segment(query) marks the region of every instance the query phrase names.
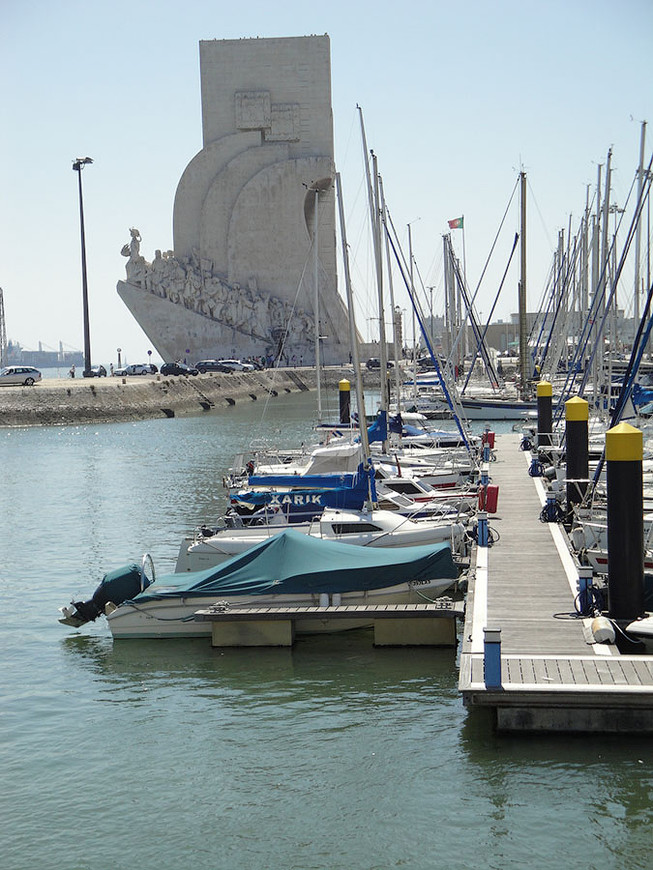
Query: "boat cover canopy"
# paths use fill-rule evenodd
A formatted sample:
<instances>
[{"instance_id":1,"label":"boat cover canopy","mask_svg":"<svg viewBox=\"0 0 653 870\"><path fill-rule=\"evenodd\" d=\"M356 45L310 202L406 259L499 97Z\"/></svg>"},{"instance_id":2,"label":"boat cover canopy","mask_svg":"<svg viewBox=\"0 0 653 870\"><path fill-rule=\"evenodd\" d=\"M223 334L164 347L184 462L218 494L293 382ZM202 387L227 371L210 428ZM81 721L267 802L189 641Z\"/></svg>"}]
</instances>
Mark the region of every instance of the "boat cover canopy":
<instances>
[{"instance_id":1,"label":"boat cover canopy","mask_svg":"<svg viewBox=\"0 0 653 870\"><path fill-rule=\"evenodd\" d=\"M301 593L334 593L383 588L405 582L448 578L455 581L457 572L448 543L408 547L370 548L320 539L287 529L214 568L198 571L164 575L133 600L138 602L169 597L189 597L213 594L217 597L235 595Z\"/></svg>"}]
</instances>

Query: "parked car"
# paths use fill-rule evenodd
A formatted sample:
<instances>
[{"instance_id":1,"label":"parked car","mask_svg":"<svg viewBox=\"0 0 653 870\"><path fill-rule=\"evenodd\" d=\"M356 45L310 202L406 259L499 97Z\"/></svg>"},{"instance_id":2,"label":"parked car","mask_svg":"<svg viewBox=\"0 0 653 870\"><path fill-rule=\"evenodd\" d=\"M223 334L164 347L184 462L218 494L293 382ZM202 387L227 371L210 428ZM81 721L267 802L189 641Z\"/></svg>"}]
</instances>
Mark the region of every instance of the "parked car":
<instances>
[{"instance_id":1,"label":"parked car","mask_svg":"<svg viewBox=\"0 0 653 870\"><path fill-rule=\"evenodd\" d=\"M83 377L87 378L96 377L107 377L107 372L106 368L102 365L96 365L87 370L84 370Z\"/></svg>"},{"instance_id":2,"label":"parked car","mask_svg":"<svg viewBox=\"0 0 653 870\"><path fill-rule=\"evenodd\" d=\"M233 369L219 361L210 359L208 360L203 360L199 361L195 364L195 368L201 373L211 372L212 371L227 373L233 371Z\"/></svg>"},{"instance_id":3,"label":"parked car","mask_svg":"<svg viewBox=\"0 0 653 870\"><path fill-rule=\"evenodd\" d=\"M251 364L234 359L224 359L217 361L222 365L226 367L229 371L245 372L243 371L254 371L255 367Z\"/></svg>"},{"instance_id":4,"label":"parked car","mask_svg":"<svg viewBox=\"0 0 653 870\"><path fill-rule=\"evenodd\" d=\"M150 373L150 366L146 364L132 364L125 366L115 368L113 372L114 376L122 376L145 375Z\"/></svg>"},{"instance_id":5,"label":"parked car","mask_svg":"<svg viewBox=\"0 0 653 870\"><path fill-rule=\"evenodd\" d=\"M369 358L366 363L366 367L371 370L372 369L380 369L381 365L379 358ZM388 359L387 364L387 368L394 368L394 363Z\"/></svg>"},{"instance_id":6,"label":"parked car","mask_svg":"<svg viewBox=\"0 0 653 870\"><path fill-rule=\"evenodd\" d=\"M145 365L146 373L154 374L158 373L158 367L154 364L149 363Z\"/></svg>"},{"instance_id":7,"label":"parked car","mask_svg":"<svg viewBox=\"0 0 653 870\"><path fill-rule=\"evenodd\" d=\"M173 363L166 363L161 366L160 373L165 376L174 375L199 375L197 368L193 368L181 363L175 362Z\"/></svg>"},{"instance_id":8,"label":"parked car","mask_svg":"<svg viewBox=\"0 0 653 870\"><path fill-rule=\"evenodd\" d=\"M3 368L0 372L0 385L22 385L31 386L42 379L41 372L34 367L14 365Z\"/></svg>"}]
</instances>

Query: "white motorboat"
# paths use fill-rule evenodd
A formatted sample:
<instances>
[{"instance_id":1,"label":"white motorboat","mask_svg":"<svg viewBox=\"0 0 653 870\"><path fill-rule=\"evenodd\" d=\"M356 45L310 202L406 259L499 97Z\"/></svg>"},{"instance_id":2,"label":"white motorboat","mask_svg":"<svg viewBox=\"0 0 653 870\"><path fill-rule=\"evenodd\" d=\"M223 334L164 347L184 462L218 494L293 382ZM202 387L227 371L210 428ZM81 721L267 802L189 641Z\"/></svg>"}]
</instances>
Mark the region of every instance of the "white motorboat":
<instances>
[{"instance_id":1,"label":"white motorboat","mask_svg":"<svg viewBox=\"0 0 653 870\"><path fill-rule=\"evenodd\" d=\"M458 510L470 510L477 504L478 492L477 488L468 486L462 487L452 480L448 485L444 485L440 477L438 486L434 486L427 478L417 475L411 468L409 474L399 473L401 467L380 464L375 467L375 480L378 496L389 491L406 496L415 502L421 504L445 503L454 507Z\"/></svg>"},{"instance_id":2,"label":"white motorboat","mask_svg":"<svg viewBox=\"0 0 653 870\"><path fill-rule=\"evenodd\" d=\"M370 548L404 547L425 544L449 543L453 552L462 556L466 554L467 538L465 526L462 522L421 520L415 521L394 512L381 510L355 511L326 510L316 520L291 526L295 530L311 537ZM195 571L213 567L282 532L289 527L281 516L277 525L274 520L264 525L237 527L237 518L232 517L229 526L207 535L200 530L191 538L185 538L181 544L175 572Z\"/></svg>"},{"instance_id":3,"label":"white motorboat","mask_svg":"<svg viewBox=\"0 0 653 870\"><path fill-rule=\"evenodd\" d=\"M154 577L152 567L147 578L139 565L128 565L105 576L89 601L77 602L61 609L63 624L77 628L104 615L114 638L155 638L207 636L211 634L211 623L194 619L198 610L218 605L223 608L316 606L423 603L432 601L453 585L458 575L448 543L383 550L348 546L287 530L217 567L197 572ZM346 630L370 625L371 616L358 615L328 623L317 620L295 622L296 633Z\"/></svg>"}]
</instances>

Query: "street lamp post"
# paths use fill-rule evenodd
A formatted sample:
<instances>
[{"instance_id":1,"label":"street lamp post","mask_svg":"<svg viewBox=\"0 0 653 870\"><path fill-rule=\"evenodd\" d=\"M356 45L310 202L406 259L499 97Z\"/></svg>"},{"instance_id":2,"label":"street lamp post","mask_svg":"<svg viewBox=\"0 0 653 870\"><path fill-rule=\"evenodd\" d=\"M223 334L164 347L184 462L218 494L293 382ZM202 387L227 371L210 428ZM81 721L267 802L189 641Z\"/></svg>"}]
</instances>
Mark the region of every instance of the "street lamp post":
<instances>
[{"instance_id":1,"label":"street lamp post","mask_svg":"<svg viewBox=\"0 0 653 870\"><path fill-rule=\"evenodd\" d=\"M84 158L77 158L73 163L72 169L78 173L79 204L80 214L81 249L82 277L83 309L84 349L84 373L90 372L91 367L90 334L88 302L88 292L86 258L85 234L82 187L82 170L84 166L94 161L89 157Z\"/></svg>"}]
</instances>

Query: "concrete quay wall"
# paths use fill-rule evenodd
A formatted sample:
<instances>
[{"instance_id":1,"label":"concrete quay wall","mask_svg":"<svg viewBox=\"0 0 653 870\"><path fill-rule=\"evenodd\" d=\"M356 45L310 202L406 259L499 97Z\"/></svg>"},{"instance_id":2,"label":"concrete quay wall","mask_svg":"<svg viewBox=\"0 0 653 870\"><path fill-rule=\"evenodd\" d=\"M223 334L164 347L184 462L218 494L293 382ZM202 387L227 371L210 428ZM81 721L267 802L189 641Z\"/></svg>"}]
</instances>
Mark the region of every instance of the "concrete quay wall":
<instances>
[{"instance_id":1,"label":"concrete quay wall","mask_svg":"<svg viewBox=\"0 0 653 870\"><path fill-rule=\"evenodd\" d=\"M142 376L94 378L45 379L33 387L7 386L0 388L0 427L84 424L88 423L130 421L211 412L242 403L271 398L275 402L289 393L316 389L316 374L313 368L284 368L259 372L225 374L213 373L191 377ZM329 368L324 371L322 384L332 390L343 377L353 382L353 370L349 368ZM365 380L371 386L378 385L379 377L377 372L365 372Z\"/></svg>"}]
</instances>

